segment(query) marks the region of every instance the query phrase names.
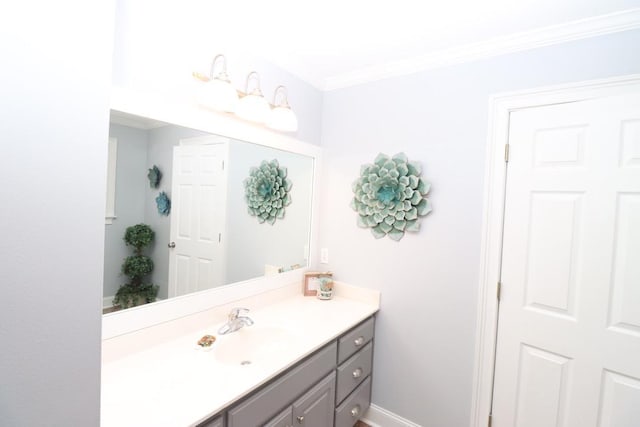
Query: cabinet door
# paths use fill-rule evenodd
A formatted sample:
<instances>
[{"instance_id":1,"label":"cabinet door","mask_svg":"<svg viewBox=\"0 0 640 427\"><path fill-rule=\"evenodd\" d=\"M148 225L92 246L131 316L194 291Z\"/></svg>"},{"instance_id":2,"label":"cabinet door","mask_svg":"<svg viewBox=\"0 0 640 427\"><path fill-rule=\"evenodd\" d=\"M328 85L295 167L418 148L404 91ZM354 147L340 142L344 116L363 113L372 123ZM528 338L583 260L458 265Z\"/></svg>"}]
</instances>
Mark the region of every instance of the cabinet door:
<instances>
[{"instance_id":1,"label":"cabinet door","mask_svg":"<svg viewBox=\"0 0 640 427\"><path fill-rule=\"evenodd\" d=\"M293 416L292 407L288 407L266 424L265 423L264 427L293 427Z\"/></svg>"},{"instance_id":2,"label":"cabinet door","mask_svg":"<svg viewBox=\"0 0 640 427\"><path fill-rule=\"evenodd\" d=\"M333 426L335 394L335 372L333 372L310 390L293 404L293 417L294 425L308 427L322 427Z\"/></svg>"},{"instance_id":3,"label":"cabinet door","mask_svg":"<svg viewBox=\"0 0 640 427\"><path fill-rule=\"evenodd\" d=\"M323 378L330 372L334 372L337 353L337 344L333 342L278 378L273 382L251 395L244 401L230 409L227 414L227 427L253 427L262 426L271 420L273 416L286 407L291 405L291 402Z\"/></svg>"}]
</instances>

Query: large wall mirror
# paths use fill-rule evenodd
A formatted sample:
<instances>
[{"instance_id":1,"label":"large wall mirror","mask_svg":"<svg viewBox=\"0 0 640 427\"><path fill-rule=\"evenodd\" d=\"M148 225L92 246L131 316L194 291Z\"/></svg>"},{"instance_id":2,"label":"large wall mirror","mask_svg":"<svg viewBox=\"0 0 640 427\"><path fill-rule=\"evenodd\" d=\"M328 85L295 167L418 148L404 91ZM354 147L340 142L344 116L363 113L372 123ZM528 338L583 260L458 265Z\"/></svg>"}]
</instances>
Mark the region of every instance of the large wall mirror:
<instances>
[{"instance_id":1,"label":"large wall mirror","mask_svg":"<svg viewBox=\"0 0 640 427\"><path fill-rule=\"evenodd\" d=\"M103 290L105 319L135 311L138 319L154 306L191 295L207 296L210 291L252 282L253 289L259 289L261 279L283 276L309 266L311 239L313 233L314 175L319 149L301 143L302 150L292 149L291 140L282 144L256 143L229 136L232 132L256 141L264 131L237 132L223 128L224 136L211 132L211 127L192 125L199 122L197 118L184 125L179 115L168 121L170 113L145 115L115 109L111 111L109 133L109 156ZM111 301L121 285L130 279L122 273L123 261L134 251L123 239L126 229L137 224L146 224L154 231L154 241L143 251L153 262L153 271L145 280L158 287L157 302L125 310L112 307ZM287 180L286 203L282 206L274 204L274 209L281 208L276 219L264 221L249 210L246 198L246 182L264 162L274 165L274 159L283 182ZM172 202L168 213L159 208L157 199L164 192ZM157 187L151 184L148 173L155 165L162 175Z\"/></svg>"}]
</instances>

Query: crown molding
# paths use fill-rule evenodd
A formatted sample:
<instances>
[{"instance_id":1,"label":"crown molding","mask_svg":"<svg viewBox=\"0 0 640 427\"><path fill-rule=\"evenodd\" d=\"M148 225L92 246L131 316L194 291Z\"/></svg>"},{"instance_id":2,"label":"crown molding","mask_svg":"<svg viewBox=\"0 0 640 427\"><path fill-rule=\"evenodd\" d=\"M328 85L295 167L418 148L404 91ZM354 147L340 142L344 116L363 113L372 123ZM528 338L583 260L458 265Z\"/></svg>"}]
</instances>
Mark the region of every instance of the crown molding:
<instances>
[{"instance_id":1,"label":"crown molding","mask_svg":"<svg viewBox=\"0 0 640 427\"><path fill-rule=\"evenodd\" d=\"M636 8L574 21L563 24L544 27L534 30L491 39L483 42L472 43L438 51L405 60L395 61L369 67L332 77L326 78L321 86L323 90L328 91L413 73L497 56L557 44L640 28L640 8Z\"/></svg>"}]
</instances>

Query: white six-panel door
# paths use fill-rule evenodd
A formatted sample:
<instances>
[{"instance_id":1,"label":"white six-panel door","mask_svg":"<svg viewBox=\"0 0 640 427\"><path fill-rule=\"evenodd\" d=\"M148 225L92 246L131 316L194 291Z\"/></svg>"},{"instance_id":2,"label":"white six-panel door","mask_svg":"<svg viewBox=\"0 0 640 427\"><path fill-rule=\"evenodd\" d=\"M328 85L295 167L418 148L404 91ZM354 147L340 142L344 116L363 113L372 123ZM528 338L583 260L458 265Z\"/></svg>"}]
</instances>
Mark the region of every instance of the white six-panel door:
<instances>
[{"instance_id":1,"label":"white six-panel door","mask_svg":"<svg viewBox=\"0 0 640 427\"><path fill-rule=\"evenodd\" d=\"M224 161L227 155L227 144L213 144L209 145L187 145L174 147L172 184L171 243L169 262L169 298L211 288L224 284L224 242L222 234L225 225L226 201L226 175L224 171Z\"/></svg>"},{"instance_id":2,"label":"white six-panel door","mask_svg":"<svg viewBox=\"0 0 640 427\"><path fill-rule=\"evenodd\" d=\"M510 125L500 303L492 416L493 427L640 427L640 96L636 94L521 110L511 114Z\"/></svg>"}]
</instances>

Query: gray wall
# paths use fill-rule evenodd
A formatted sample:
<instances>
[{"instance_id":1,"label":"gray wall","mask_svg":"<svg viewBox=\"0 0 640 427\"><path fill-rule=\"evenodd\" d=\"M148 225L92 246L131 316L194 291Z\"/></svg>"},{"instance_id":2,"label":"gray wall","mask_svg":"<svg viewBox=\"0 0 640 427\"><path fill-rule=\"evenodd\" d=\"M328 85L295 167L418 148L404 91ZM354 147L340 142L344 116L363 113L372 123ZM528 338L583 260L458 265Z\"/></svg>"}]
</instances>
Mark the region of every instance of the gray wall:
<instances>
[{"instance_id":1,"label":"gray wall","mask_svg":"<svg viewBox=\"0 0 640 427\"><path fill-rule=\"evenodd\" d=\"M133 253L133 248L127 247L123 239L127 227L145 222L145 191L148 186L147 173L147 150L148 138L147 131L115 124L111 124L109 128L109 136L117 139L116 187L115 198L115 213L116 217L111 224L105 225L104 297L113 297L120 286L128 281L128 277L121 274L121 267L125 258Z\"/></svg>"},{"instance_id":2,"label":"gray wall","mask_svg":"<svg viewBox=\"0 0 640 427\"><path fill-rule=\"evenodd\" d=\"M101 314L105 200L110 78L114 5L113 1L91 2L67 0L48 2L26 1L8 3L0 15L2 66L0 70L0 132L2 139L0 161L0 177L3 208L0 223L2 242L0 246L2 302L0 313L0 424L13 427L52 426L98 426L100 410Z\"/></svg>"},{"instance_id":3,"label":"gray wall","mask_svg":"<svg viewBox=\"0 0 640 427\"><path fill-rule=\"evenodd\" d=\"M487 137L488 99L491 94L555 84L640 72L640 30L594 38L386 80L327 93L324 99L322 137L325 158L320 239L320 246L330 249L330 267L337 279L380 290L382 294L382 307L377 324L373 403L424 426L462 427L468 425L470 413L480 249L485 147ZM348 205L352 197L351 184L358 176L360 164L372 162L378 152L393 154L401 150L424 166L424 177L432 183L433 212L422 220L422 231L395 242L389 239L375 240L369 231L356 227L356 215Z\"/></svg>"}]
</instances>

